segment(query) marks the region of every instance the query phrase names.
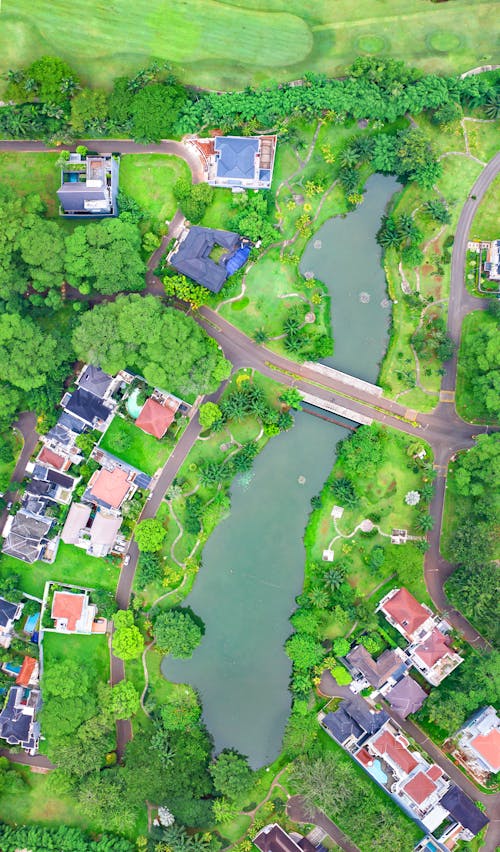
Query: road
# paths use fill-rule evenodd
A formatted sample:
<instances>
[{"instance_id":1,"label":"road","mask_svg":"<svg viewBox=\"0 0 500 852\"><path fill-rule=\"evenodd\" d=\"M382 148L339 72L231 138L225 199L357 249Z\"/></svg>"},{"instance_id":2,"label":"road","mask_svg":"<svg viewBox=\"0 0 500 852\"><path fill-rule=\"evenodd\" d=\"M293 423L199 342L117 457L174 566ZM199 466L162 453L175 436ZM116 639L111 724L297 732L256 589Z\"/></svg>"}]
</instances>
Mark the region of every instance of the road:
<instances>
[{"instance_id":1,"label":"road","mask_svg":"<svg viewBox=\"0 0 500 852\"><path fill-rule=\"evenodd\" d=\"M289 798L286 807L287 815L293 822L301 824L313 824L319 827L329 835L339 847L347 852L362 852L339 828L335 823L331 820L320 810L316 808L310 809L307 806L302 796L296 795Z\"/></svg>"},{"instance_id":2,"label":"road","mask_svg":"<svg viewBox=\"0 0 500 852\"><path fill-rule=\"evenodd\" d=\"M22 412L13 425L20 433L23 439L23 445L22 450L11 477L11 484L5 493L4 498L7 502L15 502L17 495L16 490L12 491L12 484L20 483L25 475L26 466L38 443L39 437L36 431L37 419L35 412ZM0 516L0 531L3 529L9 512L5 509Z\"/></svg>"}]
</instances>

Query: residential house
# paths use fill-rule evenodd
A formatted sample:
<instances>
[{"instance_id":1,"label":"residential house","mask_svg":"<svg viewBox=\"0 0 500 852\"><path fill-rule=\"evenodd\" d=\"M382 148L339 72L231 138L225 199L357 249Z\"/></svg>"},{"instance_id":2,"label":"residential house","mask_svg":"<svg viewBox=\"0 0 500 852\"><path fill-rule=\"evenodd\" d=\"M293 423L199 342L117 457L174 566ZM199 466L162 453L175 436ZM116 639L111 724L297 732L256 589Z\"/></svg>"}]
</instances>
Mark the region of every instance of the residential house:
<instances>
[{"instance_id":1,"label":"residential house","mask_svg":"<svg viewBox=\"0 0 500 852\"><path fill-rule=\"evenodd\" d=\"M40 691L36 689L29 689L17 685L10 688L3 708L0 714L0 738L4 739L10 745L21 747L31 754L35 754L38 747L40 732L39 724L36 720L36 715L41 702Z\"/></svg>"},{"instance_id":2,"label":"residential house","mask_svg":"<svg viewBox=\"0 0 500 852\"><path fill-rule=\"evenodd\" d=\"M9 648L14 631L14 622L20 618L24 605L21 603L15 603L8 601L0 596L0 647Z\"/></svg>"},{"instance_id":3,"label":"residential house","mask_svg":"<svg viewBox=\"0 0 500 852\"><path fill-rule=\"evenodd\" d=\"M176 270L214 293L219 293L228 277L244 266L248 259L252 245L250 241L232 232L195 226L184 230L174 248L168 256L168 261ZM216 258L216 251L224 250L220 256Z\"/></svg>"},{"instance_id":4,"label":"residential house","mask_svg":"<svg viewBox=\"0 0 500 852\"><path fill-rule=\"evenodd\" d=\"M427 693L422 688L411 676L405 676L400 680L385 693L385 698L389 703L392 709L402 718L406 718L408 715L416 713L422 706L427 697Z\"/></svg>"},{"instance_id":5,"label":"residential house","mask_svg":"<svg viewBox=\"0 0 500 852\"><path fill-rule=\"evenodd\" d=\"M87 489L83 496L84 500L105 508L118 510L126 500L130 498L136 490L135 475L123 467L116 465L111 469L103 467L94 473L90 478Z\"/></svg>"},{"instance_id":6,"label":"residential house","mask_svg":"<svg viewBox=\"0 0 500 852\"><path fill-rule=\"evenodd\" d=\"M371 686L375 689L380 690L387 684L392 685L396 683L399 678L403 677L407 669L407 659L402 649L387 649L375 660L363 645L356 645L345 657L347 666L354 677L351 687L355 687L354 691L358 692L366 686Z\"/></svg>"},{"instance_id":7,"label":"residential house","mask_svg":"<svg viewBox=\"0 0 500 852\"><path fill-rule=\"evenodd\" d=\"M122 520L122 516L118 513L101 508L92 514L92 505L80 503L72 503L61 534L63 542L77 546L87 551L88 555L96 557L103 557L114 551L117 545L118 535ZM118 551L123 550L125 543L125 539L120 539Z\"/></svg>"},{"instance_id":8,"label":"residential house","mask_svg":"<svg viewBox=\"0 0 500 852\"><path fill-rule=\"evenodd\" d=\"M28 465L27 469L31 474L31 479L26 486L26 492L41 495L41 487L36 483L48 483L48 489L44 495L56 502L67 505L71 502L73 490L77 482L75 478L66 473L62 473L58 471L40 464L35 463L31 471L31 465Z\"/></svg>"},{"instance_id":9,"label":"residential house","mask_svg":"<svg viewBox=\"0 0 500 852\"><path fill-rule=\"evenodd\" d=\"M62 472L67 471L71 465L72 461L68 456L60 454L46 445L44 445L37 456L37 462L48 466Z\"/></svg>"},{"instance_id":10,"label":"residential house","mask_svg":"<svg viewBox=\"0 0 500 852\"><path fill-rule=\"evenodd\" d=\"M409 642L405 652L412 665L421 673L430 684L436 686L462 662L463 658L451 649L449 636L450 626L426 606L418 602L406 588L392 589L380 602L377 609L383 612L387 619Z\"/></svg>"},{"instance_id":11,"label":"residential house","mask_svg":"<svg viewBox=\"0 0 500 852\"><path fill-rule=\"evenodd\" d=\"M452 808L457 796L450 779L439 765L430 762L422 753L411 747L409 741L383 710L376 712L363 698L345 699L334 713L319 714L320 724L406 812L430 835L447 819L453 823L447 828L448 835L453 830L456 837L470 839L469 834L473 826L478 826L476 833L488 821L469 798L460 791L459 803Z\"/></svg>"},{"instance_id":12,"label":"residential house","mask_svg":"<svg viewBox=\"0 0 500 852\"><path fill-rule=\"evenodd\" d=\"M145 432L159 439L163 437L174 420L175 414L179 407L179 403L174 397L168 397L163 402L152 397L147 399L136 421L136 426Z\"/></svg>"},{"instance_id":13,"label":"residential house","mask_svg":"<svg viewBox=\"0 0 500 852\"><path fill-rule=\"evenodd\" d=\"M273 823L262 828L253 840L254 845L262 852L317 852L317 848L306 838L294 833L293 837L277 824Z\"/></svg>"},{"instance_id":14,"label":"residential house","mask_svg":"<svg viewBox=\"0 0 500 852\"><path fill-rule=\"evenodd\" d=\"M500 772L500 719L494 707L487 706L471 717L459 732L456 738L457 747L453 754L483 785L487 780L489 775Z\"/></svg>"},{"instance_id":15,"label":"residential house","mask_svg":"<svg viewBox=\"0 0 500 852\"><path fill-rule=\"evenodd\" d=\"M50 540L48 536L54 522L52 518L46 518L42 516L34 515L22 508L17 512L15 516L9 515L7 522L2 533L4 540L2 551L6 554L30 564L38 560L42 560L50 563L54 561L57 551L57 539Z\"/></svg>"},{"instance_id":16,"label":"residential house","mask_svg":"<svg viewBox=\"0 0 500 852\"><path fill-rule=\"evenodd\" d=\"M36 658L29 656L24 656L21 668L16 677L16 685L22 686L26 688L29 687L37 686L39 681L39 664Z\"/></svg>"},{"instance_id":17,"label":"residential house","mask_svg":"<svg viewBox=\"0 0 500 852\"><path fill-rule=\"evenodd\" d=\"M271 188L277 139L276 135L266 135L253 137L219 136L209 139L191 140L202 160L208 183L213 186L230 188L234 191L240 191L248 189L267 189Z\"/></svg>"},{"instance_id":18,"label":"residential house","mask_svg":"<svg viewBox=\"0 0 500 852\"><path fill-rule=\"evenodd\" d=\"M78 387L85 391L93 394L100 399L111 399L114 392L117 386L116 378L106 373L100 368L94 365L89 364L84 366L80 373L76 383Z\"/></svg>"},{"instance_id":19,"label":"residential house","mask_svg":"<svg viewBox=\"0 0 500 852\"><path fill-rule=\"evenodd\" d=\"M92 633L93 624L97 614L97 609L96 605L90 603L89 595L87 591L81 593L77 593L64 591L54 591L51 613L51 617L54 621L54 629L58 632L69 633L88 634Z\"/></svg>"},{"instance_id":20,"label":"residential house","mask_svg":"<svg viewBox=\"0 0 500 852\"><path fill-rule=\"evenodd\" d=\"M104 432L112 418L116 405L113 400L104 400L100 398L93 393L78 386L76 391L72 393L66 393L63 397L61 404L62 408L70 415L73 426L75 419L81 421L82 426L79 430L80 434L85 427Z\"/></svg>"},{"instance_id":21,"label":"residential house","mask_svg":"<svg viewBox=\"0 0 500 852\"><path fill-rule=\"evenodd\" d=\"M68 162L63 165L61 172L61 185L57 193L60 204L60 215L76 218L88 216L95 217L112 217L118 215L117 200L119 177L119 159L109 154L82 156L78 154L71 154Z\"/></svg>"},{"instance_id":22,"label":"residential house","mask_svg":"<svg viewBox=\"0 0 500 852\"><path fill-rule=\"evenodd\" d=\"M487 273L490 280L500 281L500 240L494 240L489 245L487 251L486 260L483 266L485 272Z\"/></svg>"}]
</instances>

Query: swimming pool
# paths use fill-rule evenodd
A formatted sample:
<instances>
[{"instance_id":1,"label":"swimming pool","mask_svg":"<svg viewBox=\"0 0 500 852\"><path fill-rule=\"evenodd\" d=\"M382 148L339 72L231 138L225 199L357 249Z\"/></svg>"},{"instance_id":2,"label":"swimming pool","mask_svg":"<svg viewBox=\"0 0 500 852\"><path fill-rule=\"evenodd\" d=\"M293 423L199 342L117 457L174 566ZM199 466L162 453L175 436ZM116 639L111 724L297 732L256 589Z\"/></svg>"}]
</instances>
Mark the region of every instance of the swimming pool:
<instances>
[{"instance_id":1,"label":"swimming pool","mask_svg":"<svg viewBox=\"0 0 500 852\"><path fill-rule=\"evenodd\" d=\"M20 673L21 667L20 665L14 665L11 663L5 663L3 667L5 671L13 675L17 675Z\"/></svg>"},{"instance_id":2,"label":"swimming pool","mask_svg":"<svg viewBox=\"0 0 500 852\"><path fill-rule=\"evenodd\" d=\"M143 406L138 404L137 400L141 392L140 388L135 388L127 399L126 404L127 409L130 416L136 419L138 418Z\"/></svg>"},{"instance_id":3,"label":"swimming pool","mask_svg":"<svg viewBox=\"0 0 500 852\"><path fill-rule=\"evenodd\" d=\"M375 759L372 765L368 767L368 770L377 781L384 785L387 783L388 778L384 771L383 771L381 763L379 759Z\"/></svg>"},{"instance_id":4,"label":"swimming pool","mask_svg":"<svg viewBox=\"0 0 500 852\"><path fill-rule=\"evenodd\" d=\"M26 621L23 629L25 633L30 634L35 630L37 626L40 613L34 613L28 617Z\"/></svg>"}]
</instances>

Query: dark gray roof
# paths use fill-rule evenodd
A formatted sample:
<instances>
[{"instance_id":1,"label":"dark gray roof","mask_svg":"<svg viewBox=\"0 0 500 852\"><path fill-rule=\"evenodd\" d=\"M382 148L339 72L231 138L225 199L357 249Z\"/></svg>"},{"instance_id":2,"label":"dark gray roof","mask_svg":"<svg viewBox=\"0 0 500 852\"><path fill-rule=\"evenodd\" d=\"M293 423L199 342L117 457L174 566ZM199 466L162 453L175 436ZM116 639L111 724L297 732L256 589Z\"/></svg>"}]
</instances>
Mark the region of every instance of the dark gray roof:
<instances>
[{"instance_id":1,"label":"dark gray roof","mask_svg":"<svg viewBox=\"0 0 500 852\"><path fill-rule=\"evenodd\" d=\"M42 486L35 486L35 490L40 487L41 491L33 491L33 485L28 485L27 488L31 493L38 493L55 494L57 488L51 488L51 484L66 488L70 488L74 485L75 479L71 476L60 472L39 464L35 464L32 475L32 482L36 481L49 484L46 492Z\"/></svg>"},{"instance_id":2,"label":"dark gray roof","mask_svg":"<svg viewBox=\"0 0 500 852\"><path fill-rule=\"evenodd\" d=\"M475 836L489 821L485 814L477 808L473 801L455 784L451 784L451 786L441 799L440 804L447 809L454 819L467 829Z\"/></svg>"},{"instance_id":3,"label":"dark gray roof","mask_svg":"<svg viewBox=\"0 0 500 852\"><path fill-rule=\"evenodd\" d=\"M39 540L29 539L23 536L10 532L5 541L2 548L2 552L6 554L30 564L36 561L39 557L43 548Z\"/></svg>"},{"instance_id":4,"label":"dark gray roof","mask_svg":"<svg viewBox=\"0 0 500 852\"><path fill-rule=\"evenodd\" d=\"M9 621L12 621L17 611L18 605L17 603L11 603L0 596L0 626L5 627L8 625Z\"/></svg>"},{"instance_id":5,"label":"dark gray roof","mask_svg":"<svg viewBox=\"0 0 500 852\"><path fill-rule=\"evenodd\" d=\"M20 509L14 517L11 528L11 533L30 539L37 541L41 541L45 537L54 520L37 516L33 516Z\"/></svg>"},{"instance_id":6,"label":"dark gray roof","mask_svg":"<svg viewBox=\"0 0 500 852\"><path fill-rule=\"evenodd\" d=\"M390 690L386 693L385 697L395 711L404 718L408 715L417 712L421 707L427 697L426 693L422 688L411 676L404 677Z\"/></svg>"},{"instance_id":7,"label":"dark gray roof","mask_svg":"<svg viewBox=\"0 0 500 852\"><path fill-rule=\"evenodd\" d=\"M254 845L262 852L297 852L297 844L278 824L266 827L259 832L253 841Z\"/></svg>"},{"instance_id":8,"label":"dark gray roof","mask_svg":"<svg viewBox=\"0 0 500 852\"><path fill-rule=\"evenodd\" d=\"M62 487L67 488L72 488L74 484L75 480L73 477L55 470L49 469L46 477L49 482L54 483Z\"/></svg>"},{"instance_id":9,"label":"dark gray roof","mask_svg":"<svg viewBox=\"0 0 500 852\"><path fill-rule=\"evenodd\" d=\"M66 212L85 211L85 201L108 201L108 197L105 188L95 188L87 187L84 182L64 182L57 191L61 206Z\"/></svg>"},{"instance_id":10,"label":"dark gray roof","mask_svg":"<svg viewBox=\"0 0 500 852\"><path fill-rule=\"evenodd\" d=\"M343 743L351 735L358 739L365 734L374 734L388 721L389 717L385 711L371 712L370 707L365 700L357 696L343 700L336 712L327 714L323 720L323 724L338 742Z\"/></svg>"},{"instance_id":11,"label":"dark gray roof","mask_svg":"<svg viewBox=\"0 0 500 852\"><path fill-rule=\"evenodd\" d=\"M79 419L66 412L63 412L58 421L57 427L59 425L76 433L80 434L84 431L86 427L84 423Z\"/></svg>"},{"instance_id":12,"label":"dark gray roof","mask_svg":"<svg viewBox=\"0 0 500 852\"><path fill-rule=\"evenodd\" d=\"M104 398L105 394L113 380L111 376L102 371L100 368L93 365L88 365L78 381L79 387L94 394L101 399Z\"/></svg>"},{"instance_id":13,"label":"dark gray roof","mask_svg":"<svg viewBox=\"0 0 500 852\"><path fill-rule=\"evenodd\" d=\"M394 650L390 649L384 651L376 661L362 645L357 645L354 649L347 654L346 659L351 666L361 672L366 679L373 687L377 688L383 685L387 681L389 677L399 669L402 663L401 660Z\"/></svg>"},{"instance_id":14,"label":"dark gray roof","mask_svg":"<svg viewBox=\"0 0 500 852\"><path fill-rule=\"evenodd\" d=\"M28 480L26 487L26 492L33 495L38 496L42 496L47 495L54 490L53 484L47 481L37 478ZM35 467L41 467L40 465ZM44 470L48 470L45 467Z\"/></svg>"},{"instance_id":15,"label":"dark gray roof","mask_svg":"<svg viewBox=\"0 0 500 852\"><path fill-rule=\"evenodd\" d=\"M110 413L110 409L102 403L100 399L93 394L79 387L71 396L64 408L69 412L75 415L92 427L95 420L101 420L106 421Z\"/></svg>"},{"instance_id":16,"label":"dark gray roof","mask_svg":"<svg viewBox=\"0 0 500 852\"><path fill-rule=\"evenodd\" d=\"M215 293L219 292L228 276L225 266L222 262L217 263L209 257L214 246L220 246L230 251L234 251L239 247L241 239L237 233L221 230L192 226L187 235L179 244L177 250L170 260L171 265L179 272Z\"/></svg>"},{"instance_id":17,"label":"dark gray roof","mask_svg":"<svg viewBox=\"0 0 500 852\"><path fill-rule=\"evenodd\" d=\"M7 701L0 715L0 736L12 745L20 745L26 748L33 748L36 744L34 736L38 737L38 724L33 721L34 717L29 713L23 712L27 704L37 709L39 702L39 690L33 690L29 691L20 686L13 686L9 691Z\"/></svg>"},{"instance_id":18,"label":"dark gray roof","mask_svg":"<svg viewBox=\"0 0 500 852\"><path fill-rule=\"evenodd\" d=\"M217 176L223 178L252 179L255 175L255 157L259 149L259 139L248 137L215 137L215 150L219 155L217 161Z\"/></svg>"},{"instance_id":19,"label":"dark gray roof","mask_svg":"<svg viewBox=\"0 0 500 852\"><path fill-rule=\"evenodd\" d=\"M51 428L47 434L47 438L57 442L65 446L69 445L73 439L71 432L64 426L59 422L55 426Z\"/></svg>"},{"instance_id":20,"label":"dark gray roof","mask_svg":"<svg viewBox=\"0 0 500 852\"><path fill-rule=\"evenodd\" d=\"M54 502L43 497L36 496L26 493L23 497L22 506L26 511L32 514L45 515L47 509L50 505L55 506Z\"/></svg>"}]
</instances>

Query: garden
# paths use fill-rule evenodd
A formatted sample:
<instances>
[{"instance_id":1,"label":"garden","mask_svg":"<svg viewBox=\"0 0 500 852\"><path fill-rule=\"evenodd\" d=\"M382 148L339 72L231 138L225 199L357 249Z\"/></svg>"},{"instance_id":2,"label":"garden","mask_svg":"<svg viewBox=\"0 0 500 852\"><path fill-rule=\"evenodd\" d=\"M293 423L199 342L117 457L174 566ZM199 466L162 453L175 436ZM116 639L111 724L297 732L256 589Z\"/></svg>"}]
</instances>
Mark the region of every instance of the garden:
<instances>
[{"instance_id":1,"label":"garden","mask_svg":"<svg viewBox=\"0 0 500 852\"><path fill-rule=\"evenodd\" d=\"M168 433L161 440L144 432L129 420L117 414L113 419L99 444L100 448L118 457L128 464L151 476L165 464L174 446L174 438Z\"/></svg>"},{"instance_id":2,"label":"garden","mask_svg":"<svg viewBox=\"0 0 500 852\"><path fill-rule=\"evenodd\" d=\"M487 310L474 311L465 317L462 326L460 346L458 356L456 392L456 406L458 414L467 422L497 424L500 418L500 348L498 339L499 319L498 302L491 301Z\"/></svg>"},{"instance_id":3,"label":"garden","mask_svg":"<svg viewBox=\"0 0 500 852\"><path fill-rule=\"evenodd\" d=\"M42 597L45 583L48 578L57 582L78 584L93 588L101 588L108 591L114 591L118 578L118 565L111 557L104 558L97 558L90 556L82 549L60 542L55 562L51 564L40 561L28 565L5 554L0 554L0 578L6 578L13 575L19 578L19 585L21 590L38 597Z\"/></svg>"}]
</instances>

